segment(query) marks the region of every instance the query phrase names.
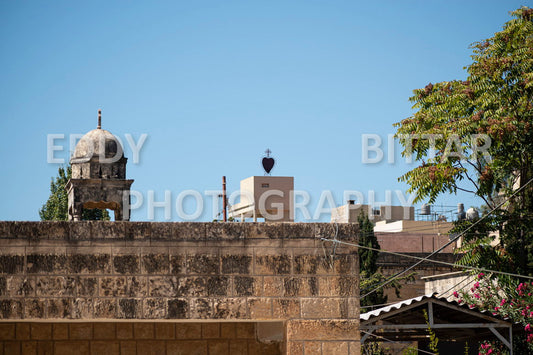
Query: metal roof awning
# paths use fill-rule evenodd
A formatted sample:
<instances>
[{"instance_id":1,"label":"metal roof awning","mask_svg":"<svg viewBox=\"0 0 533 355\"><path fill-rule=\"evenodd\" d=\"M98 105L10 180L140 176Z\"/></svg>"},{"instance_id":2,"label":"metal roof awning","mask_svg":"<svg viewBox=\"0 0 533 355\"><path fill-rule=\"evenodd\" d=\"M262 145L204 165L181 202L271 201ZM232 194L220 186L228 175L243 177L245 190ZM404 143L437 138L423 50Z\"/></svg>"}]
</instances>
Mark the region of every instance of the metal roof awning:
<instances>
[{"instance_id":1,"label":"metal roof awning","mask_svg":"<svg viewBox=\"0 0 533 355\"><path fill-rule=\"evenodd\" d=\"M497 338L509 348L512 355L512 342L513 322L509 320L486 311L482 311L454 301L449 301L445 298L430 294L406 300L362 314L360 316L361 344L367 341L380 341L380 339L387 339L391 341L415 341L428 339L428 326L423 310L427 312L429 325L441 341L456 341Z\"/></svg>"}]
</instances>

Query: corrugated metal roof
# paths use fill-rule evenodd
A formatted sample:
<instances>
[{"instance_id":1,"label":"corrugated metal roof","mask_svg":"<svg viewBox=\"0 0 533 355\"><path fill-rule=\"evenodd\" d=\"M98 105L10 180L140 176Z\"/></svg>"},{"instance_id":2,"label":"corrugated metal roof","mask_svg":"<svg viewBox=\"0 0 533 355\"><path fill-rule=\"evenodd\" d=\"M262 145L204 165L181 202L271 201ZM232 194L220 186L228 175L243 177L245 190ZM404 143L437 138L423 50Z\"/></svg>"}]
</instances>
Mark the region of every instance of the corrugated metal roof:
<instances>
[{"instance_id":1,"label":"corrugated metal roof","mask_svg":"<svg viewBox=\"0 0 533 355\"><path fill-rule=\"evenodd\" d=\"M387 313L391 311L400 309L403 307L408 306L414 303L420 302L426 299L430 298L451 304L466 309L490 316L503 321L509 321L509 317L504 317L497 315L495 315L491 312L487 310L482 310L475 308L470 308L470 306L463 303L463 304L453 300L452 302L445 297L437 297L437 292L432 294L428 294L405 300L380 308L372 311L360 314L360 321L367 321L373 317L376 317L384 313Z\"/></svg>"},{"instance_id":2,"label":"corrugated metal roof","mask_svg":"<svg viewBox=\"0 0 533 355\"><path fill-rule=\"evenodd\" d=\"M369 318L378 316L383 313L387 313L393 310L400 309L401 307L410 305L415 302L419 302L427 298L433 298L434 294L425 295L401 301L397 303L384 307L368 312L360 314L360 319L365 321L371 319Z\"/></svg>"}]
</instances>

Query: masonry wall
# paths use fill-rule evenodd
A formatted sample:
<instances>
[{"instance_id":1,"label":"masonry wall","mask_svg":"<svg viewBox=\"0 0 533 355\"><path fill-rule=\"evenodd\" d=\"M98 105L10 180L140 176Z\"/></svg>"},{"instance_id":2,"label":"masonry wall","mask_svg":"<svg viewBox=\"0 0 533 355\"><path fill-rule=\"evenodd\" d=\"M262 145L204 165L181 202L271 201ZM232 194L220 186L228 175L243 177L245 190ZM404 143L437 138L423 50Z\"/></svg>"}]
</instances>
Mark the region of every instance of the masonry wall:
<instances>
[{"instance_id":1,"label":"masonry wall","mask_svg":"<svg viewBox=\"0 0 533 355\"><path fill-rule=\"evenodd\" d=\"M264 343L257 340L257 324L249 322L202 323L140 322L123 322L67 323L25 322L11 323L0 323L0 354L46 354L59 353L83 355L88 354L104 354L108 355L131 354L155 354L159 355L172 354L194 355L217 354L280 354L279 343L274 342Z\"/></svg>"},{"instance_id":2,"label":"masonry wall","mask_svg":"<svg viewBox=\"0 0 533 355\"><path fill-rule=\"evenodd\" d=\"M451 266L444 265L431 262L423 262L408 273L402 276L407 276L407 274L414 273L411 279L403 279L398 282L401 286L399 298L391 288L385 289L385 293L388 297L388 302L394 302L420 296L426 294L426 282L424 278L430 276L452 272L457 270ZM389 276L394 275L402 271L411 266L418 261L417 259L387 254L380 254L377 263L381 269L384 276ZM440 253L433 256L430 260L435 260L450 263L454 263L456 259L456 255L451 253ZM404 254L420 258L427 257L430 253L404 253ZM363 312L369 311L366 308Z\"/></svg>"},{"instance_id":3,"label":"masonry wall","mask_svg":"<svg viewBox=\"0 0 533 355\"><path fill-rule=\"evenodd\" d=\"M0 222L0 318L17 329L20 321L38 324L69 322L69 327L75 327L78 322L90 324L94 332L97 322L105 321L117 327L122 322L154 322L154 332L158 323L167 322L177 329L187 322L217 322L219 329L227 323L246 322L257 328L262 322L281 321L280 333L263 340L262 344L276 344L279 351L291 354L330 353L359 353L358 260L356 248L342 245L335 248L320 238L332 238L336 232L331 224L256 223L175 223L114 222ZM339 227L338 239L356 242L357 225L346 224ZM208 354L226 353L231 341L221 336L227 349ZM87 339L89 349L99 339ZM110 339L110 347L117 343L118 339ZM257 344L262 342L256 335Z\"/></svg>"}]
</instances>

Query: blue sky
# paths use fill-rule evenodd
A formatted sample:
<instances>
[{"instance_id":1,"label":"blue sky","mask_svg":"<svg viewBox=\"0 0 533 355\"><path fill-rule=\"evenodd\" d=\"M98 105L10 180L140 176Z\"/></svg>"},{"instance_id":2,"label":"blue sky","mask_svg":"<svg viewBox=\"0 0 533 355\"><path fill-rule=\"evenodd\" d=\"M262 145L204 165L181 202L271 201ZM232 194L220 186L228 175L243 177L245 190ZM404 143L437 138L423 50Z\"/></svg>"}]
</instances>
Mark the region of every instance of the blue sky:
<instances>
[{"instance_id":1,"label":"blue sky","mask_svg":"<svg viewBox=\"0 0 533 355\"><path fill-rule=\"evenodd\" d=\"M510 18L508 12L528 3L524 1L401 1L156 1L44 1L0 1L0 58L1 154L3 167L0 181L4 188L0 210L0 220L39 220L38 211L49 195L50 178L56 175L58 166L47 162L47 134L65 134L67 139L55 141L66 149L55 153L55 157L69 159L68 135L88 132L96 127L98 108L103 110L103 127L123 139L127 132L137 139L143 132L149 136L141 151L139 164L133 164L131 150L127 149L129 178L135 179L132 188L145 194L153 189L157 200L162 200L166 189L172 193L172 220L179 221L174 204L179 193L186 189L205 190L220 189L222 175L227 175L229 192L238 190L240 179L263 173L259 162L266 148L270 148L277 162L272 175L295 177L295 188L312 194L311 211L323 190L332 190L337 204L341 204L344 190L375 191L377 201L385 200L385 190L406 190L407 186L396 179L414 166L402 160L396 147L396 163L363 164L361 157L362 134L378 134L384 138L396 131L391 125L413 114L408 99L412 91L431 82L465 78L464 66L470 64L470 43L492 36ZM440 197L437 204L454 205L463 201L466 206L482 204L467 194ZM133 212L131 220L148 220L146 207ZM156 220L165 220L161 210L156 210ZM210 210L198 220L212 220ZM185 209L195 209L189 199Z\"/></svg>"}]
</instances>

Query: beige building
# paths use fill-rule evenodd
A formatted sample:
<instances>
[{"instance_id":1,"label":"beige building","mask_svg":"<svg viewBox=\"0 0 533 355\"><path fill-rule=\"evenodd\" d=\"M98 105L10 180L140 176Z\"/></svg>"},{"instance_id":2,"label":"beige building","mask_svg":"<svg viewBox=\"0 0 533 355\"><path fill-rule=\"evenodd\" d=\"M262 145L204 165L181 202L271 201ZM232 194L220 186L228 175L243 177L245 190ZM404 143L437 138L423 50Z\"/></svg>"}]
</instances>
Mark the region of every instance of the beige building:
<instances>
[{"instance_id":1,"label":"beige building","mask_svg":"<svg viewBox=\"0 0 533 355\"><path fill-rule=\"evenodd\" d=\"M374 232L395 233L423 234L446 235L453 226L453 223L449 222L436 220L434 221L426 221L404 220L399 220L395 221L379 221L375 223Z\"/></svg>"},{"instance_id":2,"label":"beige building","mask_svg":"<svg viewBox=\"0 0 533 355\"><path fill-rule=\"evenodd\" d=\"M294 177L267 176L253 176L240 181L240 202L229 207L229 217L240 219L242 223L247 218L252 218L255 223L258 218L263 218L267 222L291 222L294 220L293 203Z\"/></svg>"},{"instance_id":3,"label":"beige building","mask_svg":"<svg viewBox=\"0 0 533 355\"><path fill-rule=\"evenodd\" d=\"M368 218L375 223L381 221L414 220L414 207L410 206L409 207L399 206L387 206L373 207L370 205L359 204L352 200L349 200L347 204L331 210L331 221L339 223L356 223L359 215L363 212L370 217Z\"/></svg>"}]
</instances>

